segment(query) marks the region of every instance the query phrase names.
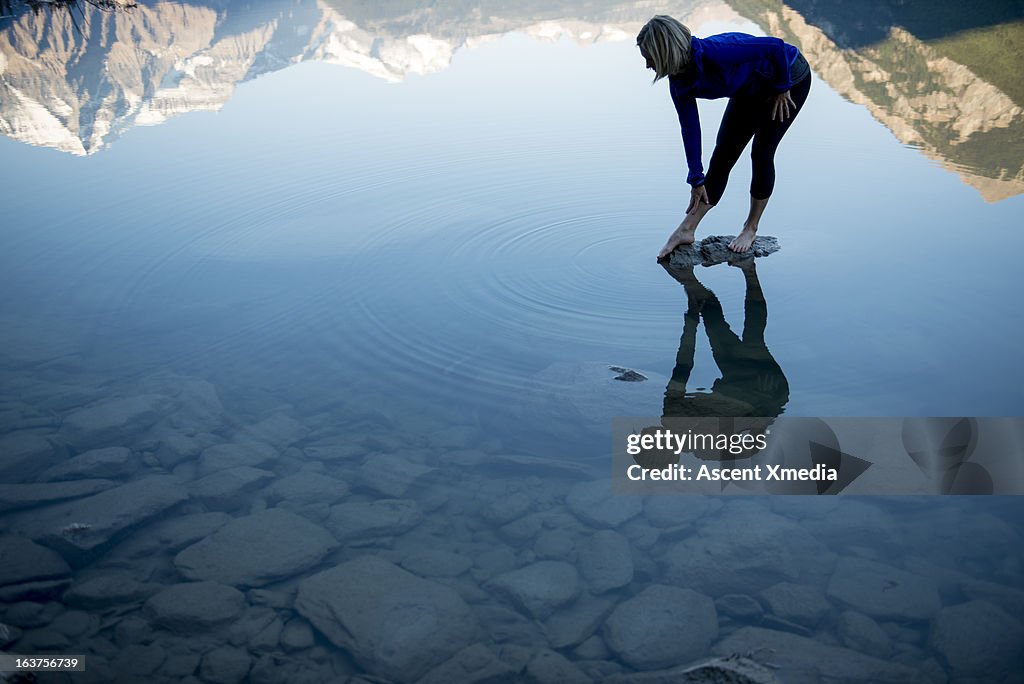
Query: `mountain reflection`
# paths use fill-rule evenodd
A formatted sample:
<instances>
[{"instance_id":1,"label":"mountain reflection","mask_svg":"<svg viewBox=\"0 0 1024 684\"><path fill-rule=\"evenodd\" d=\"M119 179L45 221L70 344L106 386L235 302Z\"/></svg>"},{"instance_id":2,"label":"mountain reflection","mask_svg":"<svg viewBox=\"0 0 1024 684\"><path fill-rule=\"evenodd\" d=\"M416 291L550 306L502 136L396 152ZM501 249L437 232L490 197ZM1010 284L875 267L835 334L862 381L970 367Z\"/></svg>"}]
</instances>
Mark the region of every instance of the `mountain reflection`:
<instances>
[{"instance_id":1,"label":"mountain reflection","mask_svg":"<svg viewBox=\"0 0 1024 684\"><path fill-rule=\"evenodd\" d=\"M224 0L142 3L123 11L110 11L112 3L92 2L45 4L6 0L0 6L0 131L11 139L85 156L106 148L133 126L158 124L184 112L221 109L239 83L308 60L350 66L391 82L444 69L456 51L517 30L540 39L572 38L579 41L630 40L652 11L648 2L595 1L581 8L575 3L456 2L431 4L409 0L373 3L338 0L273 0L258 3ZM864 106L899 139L957 173L991 202L1024 192L1024 85L1018 77L1024 64L1024 11L1020 2L973 2L969 13L957 2L930 3L925 13L914 3L898 6L878 0L852 10L838 0L793 0L789 5L770 0L691 1L658 8L690 22L698 30L706 20L753 21L765 31L799 45L823 80L846 99Z\"/></svg>"}]
</instances>

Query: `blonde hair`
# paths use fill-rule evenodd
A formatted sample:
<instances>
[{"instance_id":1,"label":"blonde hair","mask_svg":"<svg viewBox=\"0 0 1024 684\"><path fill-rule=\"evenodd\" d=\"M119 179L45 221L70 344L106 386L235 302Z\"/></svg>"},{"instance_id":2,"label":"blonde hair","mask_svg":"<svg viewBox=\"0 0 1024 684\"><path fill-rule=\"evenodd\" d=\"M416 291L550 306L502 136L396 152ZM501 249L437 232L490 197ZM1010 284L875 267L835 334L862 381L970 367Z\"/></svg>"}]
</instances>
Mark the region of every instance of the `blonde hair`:
<instances>
[{"instance_id":1,"label":"blonde hair","mask_svg":"<svg viewBox=\"0 0 1024 684\"><path fill-rule=\"evenodd\" d=\"M689 65L691 57L691 32L687 27L671 16L663 15L656 15L641 29L637 36L637 44L643 56L653 64L655 72L655 82L664 77L685 71Z\"/></svg>"}]
</instances>

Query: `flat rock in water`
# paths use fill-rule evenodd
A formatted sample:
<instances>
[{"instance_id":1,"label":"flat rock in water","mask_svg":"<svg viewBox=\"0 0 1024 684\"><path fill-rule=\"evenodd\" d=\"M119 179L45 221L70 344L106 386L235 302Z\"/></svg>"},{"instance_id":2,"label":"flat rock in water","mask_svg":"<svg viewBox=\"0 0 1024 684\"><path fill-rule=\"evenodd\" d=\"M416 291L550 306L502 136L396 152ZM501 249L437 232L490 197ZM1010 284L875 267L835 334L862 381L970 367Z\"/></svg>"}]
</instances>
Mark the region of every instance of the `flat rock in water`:
<instances>
[{"instance_id":1,"label":"flat rock in water","mask_svg":"<svg viewBox=\"0 0 1024 684\"><path fill-rule=\"evenodd\" d=\"M91 495L115 487L118 483L110 480L102 479L89 479L64 482L44 483L4 484L0 485L0 512L11 511L30 508Z\"/></svg>"},{"instance_id":2,"label":"flat rock in water","mask_svg":"<svg viewBox=\"0 0 1024 684\"><path fill-rule=\"evenodd\" d=\"M76 480L88 478L121 478L133 474L137 467L137 462L130 449L123 447L107 447L88 451L65 461L61 462L46 470L39 478L45 481Z\"/></svg>"},{"instance_id":3,"label":"flat rock in water","mask_svg":"<svg viewBox=\"0 0 1024 684\"><path fill-rule=\"evenodd\" d=\"M944 608L936 615L929 643L946 661L955 675L959 677L975 677L999 681L1008 674L1016 674L1014 681L1019 681L1024 672L1022 653L1024 645L1024 627L1019 621L991 603L977 600L958 605Z\"/></svg>"},{"instance_id":4,"label":"flat rock in water","mask_svg":"<svg viewBox=\"0 0 1024 684\"><path fill-rule=\"evenodd\" d=\"M557 608L573 601L580 594L579 577L576 569L567 563L556 561L539 561L528 566L499 575L488 582L488 587L503 595L523 611L538 619L543 619L551 615Z\"/></svg>"},{"instance_id":5,"label":"flat rock in water","mask_svg":"<svg viewBox=\"0 0 1024 684\"><path fill-rule=\"evenodd\" d=\"M171 402L162 395L148 394L133 397L110 399L73 412L64 419L60 430L61 436L76 447L85 448L108 446L112 444L123 444L156 422Z\"/></svg>"},{"instance_id":6,"label":"flat rock in water","mask_svg":"<svg viewBox=\"0 0 1024 684\"><path fill-rule=\"evenodd\" d=\"M578 544L578 566L589 589L597 595L629 584L633 580L634 568L629 541L621 534L612 530L600 530Z\"/></svg>"},{"instance_id":7,"label":"flat rock in water","mask_svg":"<svg viewBox=\"0 0 1024 684\"><path fill-rule=\"evenodd\" d=\"M105 548L152 518L187 499L188 495L174 479L168 476L152 476L109 489L92 496L18 514L12 522L11 528L57 551L72 562Z\"/></svg>"},{"instance_id":8,"label":"flat rock in water","mask_svg":"<svg viewBox=\"0 0 1024 684\"><path fill-rule=\"evenodd\" d=\"M688 589L656 584L649 586L636 596L619 604L604 624L604 638L609 648L625 662L638 669L658 669L681 665L707 655L711 644L718 634L718 618L712 598Z\"/></svg>"},{"instance_id":9,"label":"flat rock in water","mask_svg":"<svg viewBox=\"0 0 1024 684\"><path fill-rule=\"evenodd\" d=\"M360 467L359 476L361 483L366 487L388 497L395 498L402 498L418 479L434 471L434 468L410 461L398 455L377 453L369 456Z\"/></svg>"},{"instance_id":10,"label":"flat rock in water","mask_svg":"<svg viewBox=\"0 0 1024 684\"><path fill-rule=\"evenodd\" d=\"M395 535L408 531L423 520L423 515L415 501L404 499L383 499L370 502L348 502L332 506L327 524L340 542Z\"/></svg>"},{"instance_id":11,"label":"flat rock in water","mask_svg":"<svg viewBox=\"0 0 1024 684\"><path fill-rule=\"evenodd\" d=\"M198 630L205 630L231 621L240 615L245 605L245 596L237 589L220 583L204 581L172 585L152 596L144 605L144 613L155 624L183 635L189 635Z\"/></svg>"},{"instance_id":12,"label":"flat rock in water","mask_svg":"<svg viewBox=\"0 0 1024 684\"><path fill-rule=\"evenodd\" d=\"M594 527L614 528L639 514L643 508L643 497L612 494L611 481L603 479L577 483L567 493L566 503L570 511L583 522Z\"/></svg>"},{"instance_id":13,"label":"flat rock in water","mask_svg":"<svg viewBox=\"0 0 1024 684\"><path fill-rule=\"evenodd\" d=\"M208 507L213 508L230 510L238 507L250 493L262 487L265 483L274 479L275 475L272 471L246 466L236 466L217 471L188 484L193 497Z\"/></svg>"},{"instance_id":14,"label":"flat rock in water","mask_svg":"<svg viewBox=\"0 0 1024 684\"><path fill-rule=\"evenodd\" d=\"M55 455L53 445L45 438L35 433L24 431L18 431L0 436L0 482L25 482L31 480L40 472L52 464Z\"/></svg>"},{"instance_id":15,"label":"flat rock in water","mask_svg":"<svg viewBox=\"0 0 1024 684\"><path fill-rule=\"evenodd\" d=\"M798 581L812 575L817 578L827 573L834 561L834 555L798 525L790 520L756 507L745 507L734 511L721 511L698 526L698 532L669 548L664 555L666 578L670 583L691 587L712 596L760 591L782 581Z\"/></svg>"},{"instance_id":16,"label":"flat rock in water","mask_svg":"<svg viewBox=\"0 0 1024 684\"><path fill-rule=\"evenodd\" d=\"M716 644L713 649L714 654L727 657L737 654L764 654L762 659L771 663L782 681L813 681L862 682L876 684L924 684L926 678L914 668L861 654L848 649L824 644L814 639L786 632L753 627L743 627Z\"/></svg>"},{"instance_id":17,"label":"flat rock in water","mask_svg":"<svg viewBox=\"0 0 1024 684\"><path fill-rule=\"evenodd\" d=\"M231 521L210 536L183 550L175 557L174 562L181 573L190 579L216 581L231 585L252 587L291 577L318 564L337 544L333 536L321 527L300 516L278 508L272 508Z\"/></svg>"},{"instance_id":18,"label":"flat rock in water","mask_svg":"<svg viewBox=\"0 0 1024 684\"><path fill-rule=\"evenodd\" d=\"M124 572L105 572L86 579L76 579L63 597L63 601L69 605L92 609L102 609L112 605L132 602L142 598L153 591L153 585L145 585L138 582L130 575Z\"/></svg>"},{"instance_id":19,"label":"flat rock in water","mask_svg":"<svg viewBox=\"0 0 1024 684\"><path fill-rule=\"evenodd\" d=\"M202 451L198 461L198 473L201 478L218 471L240 466L246 466L254 468L261 468L278 459L278 451L265 443L251 442L217 444L208 447Z\"/></svg>"},{"instance_id":20,"label":"flat rock in water","mask_svg":"<svg viewBox=\"0 0 1024 684\"><path fill-rule=\"evenodd\" d=\"M347 484L343 481L318 472L303 470L279 479L267 488L266 492L269 499L289 508L299 508L313 504L332 504L347 496L349 491Z\"/></svg>"},{"instance_id":21,"label":"flat rock in water","mask_svg":"<svg viewBox=\"0 0 1024 684\"><path fill-rule=\"evenodd\" d=\"M581 643L595 633L615 606L615 602L611 599L584 594L573 604L554 613L543 625L549 644L553 648L560 649Z\"/></svg>"},{"instance_id":22,"label":"flat rock in water","mask_svg":"<svg viewBox=\"0 0 1024 684\"><path fill-rule=\"evenodd\" d=\"M904 619L929 620L942 608L937 585L930 579L884 564L856 557L841 557L827 587L827 595L850 607L874 618L899 620Z\"/></svg>"},{"instance_id":23,"label":"flat rock in water","mask_svg":"<svg viewBox=\"0 0 1024 684\"><path fill-rule=\"evenodd\" d=\"M27 583L64 578L70 575L70 569L66 562L56 553L50 549L38 545L26 538L14 535L2 535L0 539L0 587L12 587Z\"/></svg>"},{"instance_id":24,"label":"flat rock in water","mask_svg":"<svg viewBox=\"0 0 1024 684\"><path fill-rule=\"evenodd\" d=\"M418 684L487 684L515 681L517 671L502 661L483 644L477 643L460 651L447 661L428 672L426 676L421 679Z\"/></svg>"},{"instance_id":25,"label":"flat rock in water","mask_svg":"<svg viewBox=\"0 0 1024 684\"><path fill-rule=\"evenodd\" d=\"M303 579L299 586L294 608L333 643L348 652L358 664L372 674L404 684L415 681L479 639L479 627L471 610L454 589L417 577L379 557L364 556Z\"/></svg>"},{"instance_id":26,"label":"flat rock in water","mask_svg":"<svg viewBox=\"0 0 1024 684\"><path fill-rule=\"evenodd\" d=\"M731 251L728 246L736 236L710 236L694 244L681 246L671 253L669 260L670 266L683 267L700 265L709 266L721 263L733 262L750 258L767 256L779 250L780 246L776 238L767 236L757 236L748 251L742 254Z\"/></svg>"},{"instance_id":27,"label":"flat rock in water","mask_svg":"<svg viewBox=\"0 0 1024 684\"><path fill-rule=\"evenodd\" d=\"M614 675L604 679L602 684L782 684L770 669L749 658L741 656L731 656L724 658L714 658L677 668L649 672Z\"/></svg>"}]
</instances>

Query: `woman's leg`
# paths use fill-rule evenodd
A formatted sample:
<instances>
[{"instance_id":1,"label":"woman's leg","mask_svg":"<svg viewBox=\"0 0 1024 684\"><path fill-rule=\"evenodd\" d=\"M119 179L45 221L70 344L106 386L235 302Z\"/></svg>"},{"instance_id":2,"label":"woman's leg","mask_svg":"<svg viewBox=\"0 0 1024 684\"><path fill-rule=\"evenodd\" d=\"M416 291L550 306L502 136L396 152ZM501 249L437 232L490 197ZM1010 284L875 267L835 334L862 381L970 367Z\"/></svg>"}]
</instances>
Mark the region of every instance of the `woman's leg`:
<instances>
[{"instance_id":1,"label":"woman's leg","mask_svg":"<svg viewBox=\"0 0 1024 684\"><path fill-rule=\"evenodd\" d=\"M742 253L749 249L756 235L760 219L773 191L775 182L775 172L774 159L779 143L801 110L809 92L811 77L808 76L791 88L791 96L796 106L792 115L786 121L773 121L770 117L770 111L767 105L761 113L754 131L751 153L752 169L750 210L740 235L728 246L734 251Z\"/></svg>"},{"instance_id":2,"label":"woman's leg","mask_svg":"<svg viewBox=\"0 0 1024 684\"><path fill-rule=\"evenodd\" d=\"M754 102L750 100L738 99L730 99L719 128L715 148L712 154L704 185L708 195L709 204L700 203L693 212L688 214L668 239L658 255L659 260L666 257L679 246L694 243L696 228L709 210L719 202L726 186L730 172L753 135L756 127L756 120Z\"/></svg>"}]
</instances>

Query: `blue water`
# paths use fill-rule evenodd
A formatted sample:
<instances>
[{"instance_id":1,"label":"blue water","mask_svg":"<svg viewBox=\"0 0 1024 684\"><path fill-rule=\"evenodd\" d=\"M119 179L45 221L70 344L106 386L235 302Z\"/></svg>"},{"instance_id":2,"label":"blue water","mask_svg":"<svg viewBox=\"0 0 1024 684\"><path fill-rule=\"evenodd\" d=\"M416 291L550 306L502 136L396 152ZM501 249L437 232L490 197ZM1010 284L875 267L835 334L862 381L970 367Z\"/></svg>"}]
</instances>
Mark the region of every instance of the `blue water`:
<instances>
[{"instance_id":1,"label":"blue water","mask_svg":"<svg viewBox=\"0 0 1024 684\"><path fill-rule=\"evenodd\" d=\"M228 1L179 7L217 17L219 34L172 3L140 5L197 44L195 50L277 21L275 39L260 50L243 41L219 52L190 85L215 83L216 111L183 111L156 125L135 125L130 99L99 102L105 84L130 81L96 27L121 20L81 5L74 16L91 21L95 45L44 84L19 73L28 35L60 56L61 15L16 8L0 23L4 122L24 115L33 96L54 113L62 109L50 92L117 121L121 130L90 155L73 155L31 135L0 137L0 181L5 205L0 230L0 365L6 433L43 436L62 460L84 452L59 426L73 410L108 398L141 394L153 377L199 378L212 384L225 410L202 433L225 443L267 416L285 415L303 428L274 447L288 456L275 475L292 474L317 443L349 443L444 469L446 453L471 451L575 462L589 478L606 475L610 411L659 416L665 381L675 365L688 298L653 257L682 216L688 197L679 129L665 83L652 85L632 39L649 10L624 3L595 9L545 8L570 34L543 40L528 11L506 10L493 26L457 10L420 21L406 11L366 18L354 7L335 6L378 42L360 70L301 52L327 5L271 3L253 6ZM787 414L811 416L1015 416L1024 408L1019 345L1024 328L1019 312L1022 193L1019 171L995 202L964 180L993 174L906 139L916 120L824 78L807 47L815 75L807 104L779 149L776 189L759 230L780 240L781 251L757 262L768 313L765 342L789 383ZM865 502L931 564L1021 590L1020 506L1016 501L935 499L913 505L873 498ZM537 490L534 510L556 510L573 480L548 480L522 469L445 479L449 504L427 515L473 529L480 506L502 491ZM636 405L624 405L614 385L581 390L566 378L598 364L624 366L652 376ZM742 158L722 202L702 224L698 236L736 233L746 213L749 162ZM696 277L718 297L734 330L743 323L743 276L736 268L698 268ZM699 36L728 29L763 34L755 19L720 4L680 8ZM431 31L455 50L421 74L387 51ZM659 582L660 543L634 548L636 579L611 594L622 601ZM154 461L140 432L101 445L130 447L140 463L128 480L167 470L187 484L195 471ZM831 550L907 567L895 550L866 533ZM967 676L921 639L913 644L886 625L906 662L929 658L943 672ZM699 333L689 388L710 388L719 374L707 338ZM402 537L342 548L315 570L366 552L393 559ZM477 548L508 546L522 566L537 558L530 543L477 533ZM724 101L701 102L704 149L711 150ZM383 496L359 487L358 459L330 471L351 485L356 502ZM595 41L590 34L612 24L625 38ZM73 573L103 572L103 554ZM827 543L833 532L820 519L811 532ZM824 622L808 635L836 643ZM783 513L800 522L799 503L785 503ZM968 599L955 588L942 594L948 604ZM24 421L29 410L51 416L39 424ZM382 64L393 70L393 83L376 75ZM167 569L155 582L184 581ZM121 614L107 606L104 625ZM337 648L317 632L319 648ZM191 502L183 510L217 509ZM569 660L589 660L562 647Z\"/></svg>"}]
</instances>

